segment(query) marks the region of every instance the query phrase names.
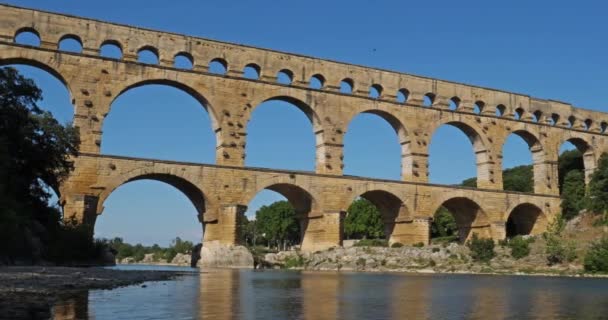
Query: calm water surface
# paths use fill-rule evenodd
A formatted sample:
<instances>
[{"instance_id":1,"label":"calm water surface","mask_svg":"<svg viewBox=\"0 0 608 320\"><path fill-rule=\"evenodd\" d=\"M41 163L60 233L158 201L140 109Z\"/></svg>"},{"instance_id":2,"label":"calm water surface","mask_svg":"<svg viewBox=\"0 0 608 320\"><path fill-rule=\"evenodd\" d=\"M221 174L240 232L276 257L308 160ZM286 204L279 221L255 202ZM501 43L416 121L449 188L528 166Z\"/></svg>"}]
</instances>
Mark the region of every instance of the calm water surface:
<instances>
[{"instance_id":1,"label":"calm water surface","mask_svg":"<svg viewBox=\"0 0 608 320\"><path fill-rule=\"evenodd\" d=\"M111 290L94 290L63 301L53 308L55 319L294 319L608 319L608 279L582 279L564 278L463 275L429 275L268 271L238 270L200 271L188 268L168 268L172 270L191 270L192 274L173 281L145 283L146 287L134 286ZM158 267L129 266L120 269L162 269Z\"/></svg>"}]
</instances>

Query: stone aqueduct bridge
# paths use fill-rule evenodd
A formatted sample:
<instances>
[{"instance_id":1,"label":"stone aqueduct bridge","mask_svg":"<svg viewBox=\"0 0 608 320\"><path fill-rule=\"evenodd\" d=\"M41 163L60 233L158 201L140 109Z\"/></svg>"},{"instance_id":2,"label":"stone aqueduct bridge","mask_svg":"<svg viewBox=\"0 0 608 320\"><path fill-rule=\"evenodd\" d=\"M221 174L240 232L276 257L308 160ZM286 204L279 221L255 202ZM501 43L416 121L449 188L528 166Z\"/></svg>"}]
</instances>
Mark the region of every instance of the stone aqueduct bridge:
<instances>
[{"instance_id":1,"label":"stone aqueduct bridge","mask_svg":"<svg viewBox=\"0 0 608 320\"><path fill-rule=\"evenodd\" d=\"M257 48L51 13L2 5L0 9L0 64L28 64L44 69L62 81L70 92L75 110L74 123L81 133L81 155L75 159L75 171L59 188L65 217L93 225L109 194L124 183L140 179L155 179L172 185L187 195L197 209L204 228L204 241L231 245L238 242L239 222L247 204L260 190L269 189L282 194L293 204L301 218L303 229L303 250L316 250L341 244L343 218L350 203L358 197L368 198L381 210L391 242L413 243L429 241L429 222L438 207L445 206L455 215L463 240L474 232L496 239L504 238L509 233L539 233L559 211L557 159L560 146L566 141L572 142L583 152L587 179L595 167L597 159L608 147L605 130L608 114L576 108L564 103L496 90ZM113 101L128 89L152 83L169 85L181 89L197 99L210 115L217 140L216 165L175 162L101 155L102 125ZM300 172L244 167L248 122L256 106L268 100L285 100L295 105L310 118L316 139L316 172ZM393 127L400 141L402 156L402 182L343 176L343 138L350 121L361 112L379 115ZM428 184L428 148L434 130L445 123L461 129L470 139L476 154L478 189ZM528 194L502 191L502 146L509 134L518 134L528 143L534 161L534 194ZM35 33L40 39L40 46L19 45L14 40L24 31ZM82 46L81 53L61 52L58 43L67 38L77 40ZM110 43L122 50L121 59L100 57L100 46ZM149 49L158 56L159 64L153 65L137 62L138 52ZM176 56L187 57L193 64L191 71L175 68L173 62ZM213 74L208 67L213 60L226 66L226 74ZM257 79L244 78L243 69L248 66L260 73ZM289 76L292 83L284 84L276 82L279 71ZM351 93L340 92L340 81L347 81L353 88ZM322 88L310 88L312 77L322 82ZM379 97L370 98L371 87L380 92ZM407 96L407 101L397 101L398 92ZM425 95L432 105L424 106ZM450 109L450 100L456 109Z\"/></svg>"}]
</instances>

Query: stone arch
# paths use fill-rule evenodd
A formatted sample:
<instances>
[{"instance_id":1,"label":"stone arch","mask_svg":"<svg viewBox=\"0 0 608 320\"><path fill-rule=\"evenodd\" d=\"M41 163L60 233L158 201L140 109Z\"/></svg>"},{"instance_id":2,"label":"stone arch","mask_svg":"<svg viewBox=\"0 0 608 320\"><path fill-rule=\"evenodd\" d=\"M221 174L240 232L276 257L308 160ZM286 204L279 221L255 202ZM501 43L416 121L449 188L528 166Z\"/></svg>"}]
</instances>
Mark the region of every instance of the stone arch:
<instances>
[{"instance_id":1,"label":"stone arch","mask_svg":"<svg viewBox=\"0 0 608 320\"><path fill-rule=\"evenodd\" d=\"M57 49L60 50L61 45L62 47L62 42L64 42L64 40L72 40L76 42L80 47L78 51L74 51L77 53L82 53L83 49L83 42L80 36L73 34L69 33L71 34L66 34L60 37L58 42L57 45ZM67 52L71 52L73 51L69 51Z\"/></svg>"},{"instance_id":2,"label":"stone arch","mask_svg":"<svg viewBox=\"0 0 608 320\"><path fill-rule=\"evenodd\" d=\"M35 59L16 57L8 57L6 58L0 57L0 66L5 66L14 64L18 64L25 65L38 68L52 75L63 84L66 88L70 96L70 100L74 101L73 100L74 95L72 94L72 90L69 83L66 78L62 75L60 71L54 67L44 62L39 61Z\"/></svg>"},{"instance_id":3,"label":"stone arch","mask_svg":"<svg viewBox=\"0 0 608 320\"><path fill-rule=\"evenodd\" d=\"M548 189L552 188L546 180L551 169L549 164L547 164L547 157L544 146L538 135L525 128L525 125L520 124L510 132L504 140L500 151L502 156L503 149L508 137L513 134L521 138L527 145L532 156L533 174L533 193L549 193ZM500 173L502 176L502 167ZM499 181L503 181L502 177Z\"/></svg>"},{"instance_id":4,"label":"stone arch","mask_svg":"<svg viewBox=\"0 0 608 320\"><path fill-rule=\"evenodd\" d=\"M267 95L254 100L248 105L251 106L244 117L245 129L248 134L245 138L250 140L245 144L246 150L251 147L253 140L250 135L252 133L251 122L253 118L253 114L258 107L267 102L277 101L287 103L295 107L303 113L310 122L313 136L311 137L315 140L308 140L306 150L309 150L308 145L309 141L313 143L311 157L314 162L312 168L318 167L323 153L323 144L325 137L324 131L319 116L312 105L297 97L286 95ZM299 170L312 170L311 169L301 167L295 168ZM253 158L245 159L245 164L253 160ZM284 167L284 169L295 169L292 167L288 168ZM316 145L316 150L314 150L314 145ZM310 138L307 134L306 139Z\"/></svg>"},{"instance_id":5,"label":"stone arch","mask_svg":"<svg viewBox=\"0 0 608 320\"><path fill-rule=\"evenodd\" d=\"M441 207L446 208L453 216L455 218L458 230L460 242L464 243L475 233L481 238L493 238L491 227L490 218L478 203L478 202L466 196L458 195L460 196L448 196L435 203L439 203L431 213L432 215Z\"/></svg>"},{"instance_id":6,"label":"stone arch","mask_svg":"<svg viewBox=\"0 0 608 320\"><path fill-rule=\"evenodd\" d=\"M457 120L451 119L442 120L434 130L435 131L443 125L449 125L458 129L466 135L472 145L476 160L477 172L477 188L495 188L496 180L494 174L495 156L496 156L490 147L492 145L488 140L487 136L475 125L463 119L458 118ZM435 133L434 131L431 135L431 144ZM429 153L429 159L431 156Z\"/></svg>"},{"instance_id":7,"label":"stone arch","mask_svg":"<svg viewBox=\"0 0 608 320\"><path fill-rule=\"evenodd\" d=\"M40 34L35 28L31 27L21 27L16 30L13 37L13 42L16 43L17 43L17 39L19 36L20 35L24 33L31 33L35 35L38 39L38 45L39 47L42 43L42 38Z\"/></svg>"},{"instance_id":8,"label":"stone arch","mask_svg":"<svg viewBox=\"0 0 608 320\"><path fill-rule=\"evenodd\" d=\"M350 198L350 202L346 205L349 206L359 197L370 201L379 211L383 221L385 238L391 243L395 242L399 242L398 235L394 236L393 235L398 232L397 227L397 223L411 220L410 212L404 200L397 195L396 193L383 188L378 188L370 187L353 194Z\"/></svg>"},{"instance_id":9,"label":"stone arch","mask_svg":"<svg viewBox=\"0 0 608 320\"><path fill-rule=\"evenodd\" d=\"M401 172L402 180L405 176L410 177L413 175L413 159L411 156L411 151L410 138L408 132L404 123L391 113L386 111L375 109L367 109L353 115L347 122L347 132L350 125L357 116L361 114L372 114L381 118L391 126L395 132L397 136L401 151Z\"/></svg>"},{"instance_id":10,"label":"stone arch","mask_svg":"<svg viewBox=\"0 0 608 320\"><path fill-rule=\"evenodd\" d=\"M565 142L569 142L573 144L583 155L583 159L585 178L585 184L589 183L592 174L596 168L597 162L595 150L593 144L589 142L583 138L576 135L569 135L562 139L555 153L559 155L559 150Z\"/></svg>"},{"instance_id":11,"label":"stone arch","mask_svg":"<svg viewBox=\"0 0 608 320\"><path fill-rule=\"evenodd\" d=\"M310 103L306 102L300 98L287 95L280 95L272 94L252 101L251 106L249 113L249 119L254 110L262 104L266 102L275 101L281 101L289 103L295 106L304 113L311 122L315 131L321 123L319 116Z\"/></svg>"},{"instance_id":12,"label":"stone arch","mask_svg":"<svg viewBox=\"0 0 608 320\"><path fill-rule=\"evenodd\" d=\"M303 246L309 246L314 245L315 232L308 231L318 229L318 222L323 220L323 213L320 209L317 202L317 197L310 191L308 187L297 182L287 176L283 177L277 177L262 181L243 196L241 203L248 205L253 200L255 196L263 190L271 190L285 197L293 207L300 224L300 244Z\"/></svg>"},{"instance_id":13,"label":"stone arch","mask_svg":"<svg viewBox=\"0 0 608 320\"><path fill-rule=\"evenodd\" d=\"M520 203L507 212L509 212L506 223L506 234L507 238L511 238L517 235L538 235L546 230L548 223L545 213L537 205L530 203Z\"/></svg>"},{"instance_id":14,"label":"stone arch","mask_svg":"<svg viewBox=\"0 0 608 320\"><path fill-rule=\"evenodd\" d=\"M201 222L203 221L203 214L207 211L208 205L208 199L205 195L205 192L194 183L184 174L169 172L169 170L160 170L153 168L142 168L133 170L120 175L111 180L104 185L104 190L99 194L96 211L97 215L103 214L104 203L114 190L127 183L140 180L152 180L162 182L170 185L174 187L184 194L192 203L198 213L198 217Z\"/></svg>"},{"instance_id":15,"label":"stone arch","mask_svg":"<svg viewBox=\"0 0 608 320\"><path fill-rule=\"evenodd\" d=\"M188 84L181 82L167 79L157 78L153 78L151 79L138 79L131 83L127 84L113 97L108 106L108 110L104 117L111 111L111 106L121 95L130 90L147 85L153 85L155 84L168 86L183 91L198 101L201 105L209 114L212 124L212 129L216 132L220 129L218 113L211 102L198 91ZM218 134L218 146L220 143Z\"/></svg>"},{"instance_id":16,"label":"stone arch","mask_svg":"<svg viewBox=\"0 0 608 320\"><path fill-rule=\"evenodd\" d=\"M270 190L282 195L294 206L297 214L303 217L316 215L320 212L313 212L318 210L316 196L310 191L308 186L301 184L287 176L281 176L279 177L273 178L256 183L255 187L245 192L241 199L241 203L248 204L252 201L257 194L264 190Z\"/></svg>"}]
</instances>

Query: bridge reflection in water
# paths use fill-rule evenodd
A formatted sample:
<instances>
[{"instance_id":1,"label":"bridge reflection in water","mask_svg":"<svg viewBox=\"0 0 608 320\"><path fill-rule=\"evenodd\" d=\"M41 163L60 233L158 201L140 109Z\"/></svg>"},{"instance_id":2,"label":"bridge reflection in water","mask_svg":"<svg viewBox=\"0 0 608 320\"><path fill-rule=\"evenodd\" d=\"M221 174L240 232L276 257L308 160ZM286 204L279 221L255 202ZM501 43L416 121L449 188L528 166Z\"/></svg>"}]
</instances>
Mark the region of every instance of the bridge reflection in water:
<instances>
[{"instance_id":1,"label":"bridge reflection in water","mask_svg":"<svg viewBox=\"0 0 608 320\"><path fill-rule=\"evenodd\" d=\"M532 277L458 275L423 275L356 273L259 271L245 270L211 270L201 273L193 273L174 281L154 283L148 283L146 288L135 286L108 291L96 291L84 292L64 298L50 311L54 319L144 319L157 318L190 319L440 319L523 319L596 318L608 314L608 279L587 279Z\"/></svg>"}]
</instances>

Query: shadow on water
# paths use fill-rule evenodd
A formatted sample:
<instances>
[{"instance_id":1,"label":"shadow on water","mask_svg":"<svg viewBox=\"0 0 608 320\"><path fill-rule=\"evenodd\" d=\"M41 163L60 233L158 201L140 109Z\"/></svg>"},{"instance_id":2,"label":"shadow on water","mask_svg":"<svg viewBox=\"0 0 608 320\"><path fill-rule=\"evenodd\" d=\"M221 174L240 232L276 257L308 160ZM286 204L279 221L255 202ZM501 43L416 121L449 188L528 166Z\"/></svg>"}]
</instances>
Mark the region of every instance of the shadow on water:
<instances>
[{"instance_id":1,"label":"shadow on water","mask_svg":"<svg viewBox=\"0 0 608 320\"><path fill-rule=\"evenodd\" d=\"M111 290L94 290L64 297L49 311L51 319L283 319L473 319L539 319L603 318L608 314L608 280L540 277L453 275L428 275L270 271L237 270L207 270L200 273L194 272L173 281L153 282ZM144 267L151 270L157 267Z\"/></svg>"}]
</instances>

